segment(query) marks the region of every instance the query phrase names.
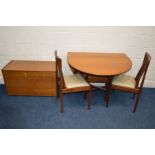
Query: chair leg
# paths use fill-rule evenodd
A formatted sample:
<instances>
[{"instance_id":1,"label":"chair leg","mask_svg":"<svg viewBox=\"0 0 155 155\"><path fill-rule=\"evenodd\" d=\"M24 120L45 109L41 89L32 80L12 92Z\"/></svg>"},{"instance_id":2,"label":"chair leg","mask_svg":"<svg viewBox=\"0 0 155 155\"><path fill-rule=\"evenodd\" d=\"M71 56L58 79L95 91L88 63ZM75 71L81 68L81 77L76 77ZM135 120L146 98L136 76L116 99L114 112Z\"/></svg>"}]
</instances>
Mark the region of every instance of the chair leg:
<instances>
[{"instance_id":1,"label":"chair leg","mask_svg":"<svg viewBox=\"0 0 155 155\"><path fill-rule=\"evenodd\" d=\"M59 90L59 85L57 85L57 98L59 98L60 92L59 93L60 88Z\"/></svg>"},{"instance_id":2,"label":"chair leg","mask_svg":"<svg viewBox=\"0 0 155 155\"><path fill-rule=\"evenodd\" d=\"M137 94L133 93L133 97L131 98L135 99L135 95Z\"/></svg>"},{"instance_id":3,"label":"chair leg","mask_svg":"<svg viewBox=\"0 0 155 155\"><path fill-rule=\"evenodd\" d=\"M133 105L133 110L131 111L136 112L137 106L140 98L140 94L141 93L137 94L136 100L134 106Z\"/></svg>"},{"instance_id":4,"label":"chair leg","mask_svg":"<svg viewBox=\"0 0 155 155\"><path fill-rule=\"evenodd\" d=\"M64 97L63 93L61 93L60 98L61 108L61 112L64 112Z\"/></svg>"},{"instance_id":5,"label":"chair leg","mask_svg":"<svg viewBox=\"0 0 155 155\"><path fill-rule=\"evenodd\" d=\"M91 101L91 91L90 91L86 94L88 94L88 111L90 111Z\"/></svg>"},{"instance_id":6,"label":"chair leg","mask_svg":"<svg viewBox=\"0 0 155 155\"><path fill-rule=\"evenodd\" d=\"M56 97L59 98L60 92L60 87L58 82L57 81L56 86L57 92L56 90L57 94Z\"/></svg>"}]
</instances>

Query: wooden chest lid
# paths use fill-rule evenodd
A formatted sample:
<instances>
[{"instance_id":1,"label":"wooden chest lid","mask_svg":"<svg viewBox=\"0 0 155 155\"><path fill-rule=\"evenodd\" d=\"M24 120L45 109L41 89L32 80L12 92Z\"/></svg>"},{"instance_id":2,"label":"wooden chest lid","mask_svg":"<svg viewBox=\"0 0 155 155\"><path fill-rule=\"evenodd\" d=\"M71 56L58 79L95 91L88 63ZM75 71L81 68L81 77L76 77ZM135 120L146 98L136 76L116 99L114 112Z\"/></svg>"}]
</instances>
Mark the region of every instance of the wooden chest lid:
<instances>
[{"instance_id":1,"label":"wooden chest lid","mask_svg":"<svg viewBox=\"0 0 155 155\"><path fill-rule=\"evenodd\" d=\"M38 61L22 60L12 60L1 70L5 71L3 70L12 71L54 71L56 70L55 63L54 61Z\"/></svg>"}]
</instances>

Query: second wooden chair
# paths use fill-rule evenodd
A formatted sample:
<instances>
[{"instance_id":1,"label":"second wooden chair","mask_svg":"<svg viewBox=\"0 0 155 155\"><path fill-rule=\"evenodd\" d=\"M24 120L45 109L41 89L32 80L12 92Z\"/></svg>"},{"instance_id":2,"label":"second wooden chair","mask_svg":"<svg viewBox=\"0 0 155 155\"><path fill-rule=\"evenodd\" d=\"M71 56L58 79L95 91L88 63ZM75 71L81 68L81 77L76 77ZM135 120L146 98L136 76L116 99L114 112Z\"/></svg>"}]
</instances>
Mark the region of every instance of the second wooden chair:
<instances>
[{"instance_id":1,"label":"second wooden chair","mask_svg":"<svg viewBox=\"0 0 155 155\"><path fill-rule=\"evenodd\" d=\"M112 83L112 89L134 93L134 97L136 94L136 100L134 104L133 109L132 111L134 112L136 111L140 96L140 94L141 94L144 82L148 68L149 65L151 60L151 55L150 57L149 53L145 53L145 55L142 66L141 67L135 78L131 76L123 74L118 76L114 77Z\"/></svg>"}]
</instances>

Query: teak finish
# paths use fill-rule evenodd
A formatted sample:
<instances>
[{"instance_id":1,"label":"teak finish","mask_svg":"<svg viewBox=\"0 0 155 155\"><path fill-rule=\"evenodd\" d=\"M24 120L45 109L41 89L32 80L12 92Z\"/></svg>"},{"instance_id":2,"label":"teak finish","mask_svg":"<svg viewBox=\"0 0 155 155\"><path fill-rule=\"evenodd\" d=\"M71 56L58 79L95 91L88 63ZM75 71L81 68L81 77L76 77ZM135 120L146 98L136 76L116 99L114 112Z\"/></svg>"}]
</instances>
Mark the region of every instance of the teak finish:
<instances>
[{"instance_id":1,"label":"teak finish","mask_svg":"<svg viewBox=\"0 0 155 155\"><path fill-rule=\"evenodd\" d=\"M62 61L60 57L58 57L57 52L58 51L55 51L56 67L56 71L57 91L58 89L57 94L57 96L58 98L60 93L60 100L61 106L60 111L63 112L64 112L64 94L68 93L83 92L88 92L88 110L90 110L90 106L91 90L91 86L85 86L81 87L83 86L72 88L67 88L65 87L64 76L62 70Z\"/></svg>"},{"instance_id":2,"label":"teak finish","mask_svg":"<svg viewBox=\"0 0 155 155\"><path fill-rule=\"evenodd\" d=\"M21 95L40 96L56 96L56 71L55 62L49 61L35 61L11 60L2 70L2 71L8 95Z\"/></svg>"},{"instance_id":3,"label":"teak finish","mask_svg":"<svg viewBox=\"0 0 155 155\"><path fill-rule=\"evenodd\" d=\"M127 55L123 53L104 53L84 52L68 52L68 58L67 56L68 63L73 73L74 72L80 72L87 80L89 82L105 83L105 88L95 86L95 88L102 89L106 90L106 94L104 99L106 102L106 106L108 106L112 84L112 80L114 76L124 73L130 70L132 66L132 62L131 61Z\"/></svg>"},{"instance_id":4,"label":"teak finish","mask_svg":"<svg viewBox=\"0 0 155 155\"><path fill-rule=\"evenodd\" d=\"M22 60L11 60L3 69L3 70L12 71L55 71L55 62L49 61L32 61L28 60L30 61Z\"/></svg>"},{"instance_id":5,"label":"teak finish","mask_svg":"<svg viewBox=\"0 0 155 155\"><path fill-rule=\"evenodd\" d=\"M98 53L80 52L68 52L68 63L70 66L78 71L82 72L82 73L99 76L113 76L118 75L122 73L124 73L130 70L132 66L132 62L131 61L127 55L123 53Z\"/></svg>"}]
</instances>

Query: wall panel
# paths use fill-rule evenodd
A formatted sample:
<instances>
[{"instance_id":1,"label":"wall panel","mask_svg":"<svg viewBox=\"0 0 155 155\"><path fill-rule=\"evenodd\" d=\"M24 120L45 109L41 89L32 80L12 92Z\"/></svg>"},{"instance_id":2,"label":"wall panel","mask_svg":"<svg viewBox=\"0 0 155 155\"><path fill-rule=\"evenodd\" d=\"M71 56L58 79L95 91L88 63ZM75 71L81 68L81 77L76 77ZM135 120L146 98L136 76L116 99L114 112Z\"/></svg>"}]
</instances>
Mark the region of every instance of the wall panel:
<instances>
[{"instance_id":1,"label":"wall panel","mask_svg":"<svg viewBox=\"0 0 155 155\"><path fill-rule=\"evenodd\" d=\"M152 61L148 73L145 84L145 86L150 87L155 87L155 27L100 27L93 27L89 26L85 27L60 27L51 27L13 27L0 27L0 67L2 68L8 61L13 59L32 60L54 60L54 56L53 52L56 48L58 50L59 54L63 59L63 70L66 74L70 73L70 69L68 67L66 59L67 51L87 51L94 52L92 51L101 52L124 52L132 59L133 63L133 67L131 71L129 71L130 74L135 75L140 66L145 52L149 52L152 56ZM0 83L4 83L3 82L2 74L0 72Z\"/></svg>"}]
</instances>

